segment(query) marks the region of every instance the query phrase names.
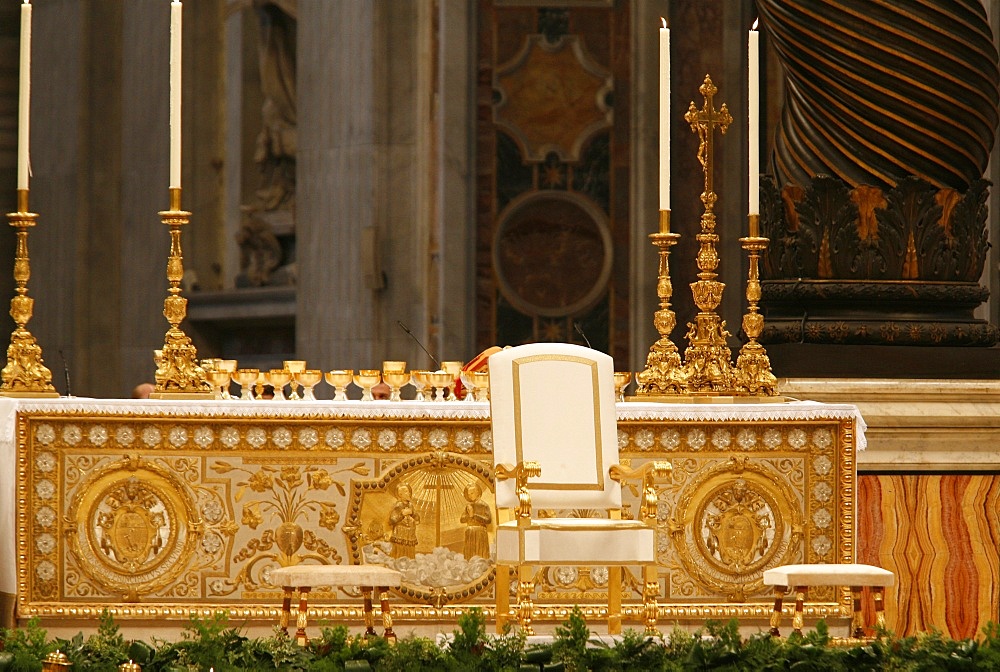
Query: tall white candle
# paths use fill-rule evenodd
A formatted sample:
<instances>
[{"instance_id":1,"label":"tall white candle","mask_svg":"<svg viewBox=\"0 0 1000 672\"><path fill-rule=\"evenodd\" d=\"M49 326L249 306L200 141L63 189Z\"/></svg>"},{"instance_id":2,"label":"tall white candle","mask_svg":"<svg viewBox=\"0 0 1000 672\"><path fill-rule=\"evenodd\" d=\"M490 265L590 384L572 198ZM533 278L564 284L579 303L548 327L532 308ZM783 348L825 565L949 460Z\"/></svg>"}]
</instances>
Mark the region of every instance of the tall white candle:
<instances>
[{"instance_id":1,"label":"tall white candle","mask_svg":"<svg viewBox=\"0 0 1000 672\"><path fill-rule=\"evenodd\" d=\"M31 15L32 7L29 0L24 0L21 10L20 61L19 84L18 128L17 174L17 188L25 190L29 188L29 149L30 127L30 66L31 44Z\"/></svg>"},{"instance_id":2,"label":"tall white candle","mask_svg":"<svg viewBox=\"0 0 1000 672\"><path fill-rule=\"evenodd\" d=\"M757 20L748 36L748 126L749 214L759 214L759 183L760 177L759 156L760 152L759 143L759 92L760 85L759 76L759 34L757 30Z\"/></svg>"},{"instance_id":3,"label":"tall white candle","mask_svg":"<svg viewBox=\"0 0 1000 672\"><path fill-rule=\"evenodd\" d=\"M181 55L182 33L182 3L178 0L172 0L171 5L170 53L170 111L169 115L170 139L169 183L170 188L181 188Z\"/></svg>"},{"instance_id":4,"label":"tall white candle","mask_svg":"<svg viewBox=\"0 0 1000 672\"><path fill-rule=\"evenodd\" d=\"M659 32L660 85L659 94L659 210L670 210L670 32L665 20L661 18L663 24Z\"/></svg>"}]
</instances>

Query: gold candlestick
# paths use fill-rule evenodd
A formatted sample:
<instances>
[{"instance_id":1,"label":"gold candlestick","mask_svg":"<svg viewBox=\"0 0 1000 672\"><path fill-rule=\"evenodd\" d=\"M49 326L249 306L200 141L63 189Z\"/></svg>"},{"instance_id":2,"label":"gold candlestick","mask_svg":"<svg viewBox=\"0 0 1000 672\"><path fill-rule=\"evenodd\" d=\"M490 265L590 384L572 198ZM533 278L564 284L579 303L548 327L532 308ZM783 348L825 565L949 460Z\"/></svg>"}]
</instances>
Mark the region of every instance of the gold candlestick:
<instances>
[{"instance_id":1,"label":"gold candlestick","mask_svg":"<svg viewBox=\"0 0 1000 672\"><path fill-rule=\"evenodd\" d=\"M29 189L17 189L17 212L7 213L10 225L16 228L16 249L13 275L16 283L15 294L11 301L10 314L16 325L12 333L7 352L7 363L0 372L0 396L17 397L59 397L51 382L51 371L43 364L41 348L26 327L33 314L33 299L27 296L27 283L30 277L30 262L28 252L28 231L35 226L38 214L29 212Z\"/></svg>"},{"instance_id":2,"label":"gold candlestick","mask_svg":"<svg viewBox=\"0 0 1000 672\"><path fill-rule=\"evenodd\" d=\"M654 315L654 325L660 337L650 348L646 362L646 368L636 375L637 386L636 397L643 397L666 394L677 394L683 392L684 384L681 367L681 358L677 347L669 337L676 325L676 316L670 305L672 290L669 267L670 248L678 243L680 235L670 232L670 210L661 210L659 214L659 232L648 235L652 242L659 250L659 262L657 288L659 308Z\"/></svg>"},{"instance_id":3,"label":"gold candlestick","mask_svg":"<svg viewBox=\"0 0 1000 672\"><path fill-rule=\"evenodd\" d=\"M737 394L773 397L777 395L777 381L771 370L769 359L764 348L757 340L762 331L764 322L763 316L758 312L758 306L761 296L761 285L759 279L759 258L768 245L769 239L759 236L759 215L752 213L749 217L749 226L750 236L740 239L743 249L747 250L749 257L749 270L746 294L748 305L748 311L743 317L742 326L748 340L741 349L736 364L736 378L735 385Z\"/></svg>"},{"instance_id":4,"label":"gold candlestick","mask_svg":"<svg viewBox=\"0 0 1000 672\"><path fill-rule=\"evenodd\" d=\"M212 392L204 371L197 363L197 351L191 340L180 328L180 324L186 316L186 298L182 297L180 284L183 277L181 242L181 229L189 222L191 213L181 210L181 187L171 187L169 191L170 209L159 213L162 221L169 229L171 243L167 265L168 295L164 302L163 314L170 326L165 335L164 345L159 356L154 358L157 367L155 375L156 389L150 396L154 398L211 398Z\"/></svg>"},{"instance_id":5,"label":"gold candlestick","mask_svg":"<svg viewBox=\"0 0 1000 672\"><path fill-rule=\"evenodd\" d=\"M704 211L700 219L701 231L696 237L701 245L695 262L699 270L698 281L691 284L694 301L700 310L687 335L689 346L686 351L684 368L688 394L728 395L733 389L733 376L730 350L726 342L725 323L716 311L721 302L725 284L716 280L719 261L716 247L720 238L715 232L716 219L713 207L718 198L713 186L714 138L716 129L723 135L733 120L725 103L717 111L714 106L714 95L719 91L707 74L698 91L704 96L704 105L699 110L692 101L684 118L699 137L698 159L704 172L704 190L701 195Z\"/></svg>"}]
</instances>

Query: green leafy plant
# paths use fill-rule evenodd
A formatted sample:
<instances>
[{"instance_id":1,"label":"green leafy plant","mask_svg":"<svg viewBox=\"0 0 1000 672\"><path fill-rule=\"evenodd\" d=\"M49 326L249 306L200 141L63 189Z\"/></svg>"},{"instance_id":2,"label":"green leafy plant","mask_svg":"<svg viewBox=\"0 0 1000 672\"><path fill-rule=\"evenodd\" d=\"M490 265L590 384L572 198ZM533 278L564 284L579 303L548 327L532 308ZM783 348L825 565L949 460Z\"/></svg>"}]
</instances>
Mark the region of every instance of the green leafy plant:
<instances>
[{"instance_id":1,"label":"green leafy plant","mask_svg":"<svg viewBox=\"0 0 1000 672\"><path fill-rule=\"evenodd\" d=\"M57 646L73 664L73 672L116 672L120 663L128 659L129 644L121 634L110 613L106 610L101 613L97 632L85 639L80 632L70 640L57 642Z\"/></svg>"},{"instance_id":2,"label":"green leafy plant","mask_svg":"<svg viewBox=\"0 0 1000 672\"><path fill-rule=\"evenodd\" d=\"M589 668L589 656L587 646L590 639L590 631L578 606L573 609L567 622L555 628L555 640L552 645L552 656L554 660L563 663L567 672L586 672Z\"/></svg>"},{"instance_id":3,"label":"green leafy plant","mask_svg":"<svg viewBox=\"0 0 1000 672\"><path fill-rule=\"evenodd\" d=\"M46 631L40 627L37 618L31 618L23 629L3 629L0 635L2 652L10 655L4 656L5 668L0 668L16 672L39 672L42 668L41 660L50 653L56 650L58 643L48 641Z\"/></svg>"},{"instance_id":4,"label":"green leafy plant","mask_svg":"<svg viewBox=\"0 0 1000 672\"><path fill-rule=\"evenodd\" d=\"M193 618L176 643L153 639L152 643L126 641L109 614L101 614L95 633L51 640L35 619L14 630L0 630L0 672L41 672L44 657L59 647L73 663L72 672L116 672L120 664L133 658L145 672L202 672L211 669L221 672L279 670L286 672L437 672L518 672L529 669L544 672L596 672L791 671L800 672L933 671L1000 670L1000 625L988 623L979 639L954 640L936 631L901 638L883 631L873 640L847 644L833 641L823 621L807 634L775 639L762 632L743 639L737 622L708 622L703 630L691 633L675 628L668 638L652 637L628 629L610 646L592 638L581 611L575 608L565 623L557 627L552 644L527 647L524 633L512 625L499 635L488 635L483 612L473 609L461 616L447 646L423 637L404 637L394 646L379 637L352 636L345 627L326 628L304 648L276 628L271 637L248 638L221 613L204 619Z\"/></svg>"}]
</instances>

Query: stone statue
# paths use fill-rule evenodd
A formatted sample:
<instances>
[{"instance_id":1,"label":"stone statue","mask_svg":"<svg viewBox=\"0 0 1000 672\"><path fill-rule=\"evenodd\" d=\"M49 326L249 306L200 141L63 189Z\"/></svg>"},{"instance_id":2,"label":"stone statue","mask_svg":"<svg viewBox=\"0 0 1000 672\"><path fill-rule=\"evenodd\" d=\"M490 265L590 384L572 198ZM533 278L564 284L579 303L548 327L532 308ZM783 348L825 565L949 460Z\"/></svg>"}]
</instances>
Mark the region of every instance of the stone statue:
<instances>
[{"instance_id":1,"label":"stone statue","mask_svg":"<svg viewBox=\"0 0 1000 672\"><path fill-rule=\"evenodd\" d=\"M261 85L264 101L262 107L262 127L257 139L254 160L261 170L262 184L257 194L263 210L292 209L294 205L295 185L295 167L297 147L296 76L297 0L253 0L253 7L259 19L260 30L259 65Z\"/></svg>"}]
</instances>

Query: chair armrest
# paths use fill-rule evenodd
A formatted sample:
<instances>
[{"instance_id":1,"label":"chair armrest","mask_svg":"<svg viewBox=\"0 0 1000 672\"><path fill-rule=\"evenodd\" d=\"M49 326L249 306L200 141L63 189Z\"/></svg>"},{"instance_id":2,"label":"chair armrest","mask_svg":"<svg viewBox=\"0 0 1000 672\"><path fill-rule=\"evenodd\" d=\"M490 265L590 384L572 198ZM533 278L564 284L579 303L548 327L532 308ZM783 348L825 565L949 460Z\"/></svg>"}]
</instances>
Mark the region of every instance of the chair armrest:
<instances>
[{"instance_id":1,"label":"chair armrest","mask_svg":"<svg viewBox=\"0 0 1000 672\"><path fill-rule=\"evenodd\" d=\"M506 464L497 464L494 468L494 476L497 481L507 480L511 478L515 479L518 504L516 515L517 519L531 519L531 500L527 485L528 478L535 478L540 476L541 470L540 463L533 461L526 461L513 466Z\"/></svg>"},{"instance_id":2,"label":"chair armrest","mask_svg":"<svg viewBox=\"0 0 1000 672\"><path fill-rule=\"evenodd\" d=\"M640 519L649 521L656 518L658 498L655 487L655 479L662 479L667 477L672 469L672 465L667 461L654 460L645 463L637 469L619 464L613 465L609 468L609 475L612 479L620 483L626 480L642 479L642 501L640 509Z\"/></svg>"}]
</instances>

